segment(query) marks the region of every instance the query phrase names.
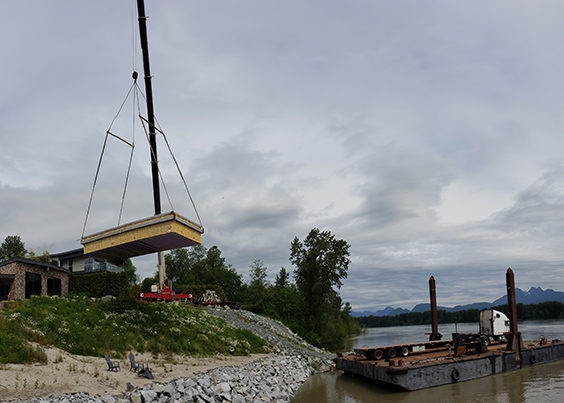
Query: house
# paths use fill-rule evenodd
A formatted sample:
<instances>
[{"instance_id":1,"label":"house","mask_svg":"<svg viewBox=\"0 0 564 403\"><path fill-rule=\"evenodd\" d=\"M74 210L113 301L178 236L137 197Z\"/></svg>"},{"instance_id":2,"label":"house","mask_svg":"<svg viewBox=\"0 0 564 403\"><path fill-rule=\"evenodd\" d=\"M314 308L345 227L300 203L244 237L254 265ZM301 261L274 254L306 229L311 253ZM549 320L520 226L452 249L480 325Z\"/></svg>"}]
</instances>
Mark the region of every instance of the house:
<instances>
[{"instance_id":1,"label":"house","mask_svg":"<svg viewBox=\"0 0 564 403\"><path fill-rule=\"evenodd\" d=\"M80 248L64 252L50 255L51 259L57 262L59 266L64 268L73 273L85 273L105 271L114 272L119 272L123 271L122 262L120 261L110 261L96 257L91 254L84 254L83 249Z\"/></svg>"},{"instance_id":2,"label":"house","mask_svg":"<svg viewBox=\"0 0 564 403\"><path fill-rule=\"evenodd\" d=\"M0 301L25 299L29 298L33 295L67 295L70 270L55 265L23 258L11 258L11 259L0 262Z\"/></svg>"}]
</instances>

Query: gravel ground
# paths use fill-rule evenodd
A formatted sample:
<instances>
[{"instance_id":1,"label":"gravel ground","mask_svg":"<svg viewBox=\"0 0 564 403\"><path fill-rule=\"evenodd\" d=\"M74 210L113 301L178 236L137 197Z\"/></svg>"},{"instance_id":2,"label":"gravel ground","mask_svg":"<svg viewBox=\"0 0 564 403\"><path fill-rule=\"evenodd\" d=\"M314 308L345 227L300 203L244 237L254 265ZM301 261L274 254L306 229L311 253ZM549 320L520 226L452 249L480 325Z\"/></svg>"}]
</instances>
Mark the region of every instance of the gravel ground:
<instances>
[{"instance_id":1,"label":"gravel ground","mask_svg":"<svg viewBox=\"0 0 564 403\"><path fill-rule=\"evenodd\" d=\"M280 353L310 356L324 360L331 360L335 355L310 345L280 322L275 320L264 317L245 310L235 310L220 308L214 308L208 307L206 313L222 318L234 327L249 330L268 342L272 351L276 353Z\"/></svg>"}]
</instances>

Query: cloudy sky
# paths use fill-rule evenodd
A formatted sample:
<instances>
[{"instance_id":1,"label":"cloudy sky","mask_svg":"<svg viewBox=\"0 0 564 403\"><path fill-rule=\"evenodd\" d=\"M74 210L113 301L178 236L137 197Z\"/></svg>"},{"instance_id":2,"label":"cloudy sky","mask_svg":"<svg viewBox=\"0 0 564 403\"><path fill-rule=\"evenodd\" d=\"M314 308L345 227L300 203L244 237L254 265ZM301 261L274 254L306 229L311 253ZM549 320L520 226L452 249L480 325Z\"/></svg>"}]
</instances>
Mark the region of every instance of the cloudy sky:
<instances>
[{"instance_id":1,"label":"cloudy sky","mask_svg":"<svg viewBox=\"0 0 564 403\"><path fill-rule=\"evenodd\" d=\"M387 305L409 307L428 300L427 278L435 275L440 306L493 300L505 293L505 268L514 268L518 288L537 286L564 291L564 46L563 3L559 1L306 1L146 1L156 115L182 167L205 227L204 246L218 245L229 263L246 276L253 259L263 259L272 279L282 265L289 269L289 244L296 235L302 239L315 226L351 243L351 264L341 294L357 310L381 309ZM0 81L0 237L19 234L29 250L58 252L79 247L85 215L105 132L130 88L132 70L142 71L134 1L31 1L1 2ZM148 149L140 123L133 124L134 104L128 100L112 129L137 143L124 211L124 221L150 216L153 212ZM112 140L107 147L87 226L88 233L116 225L129 154L125 144ZM158 145L162 170L173 199L174 210L190 218L196 218L162 142ZM155 272L155 255L134 260L142 277ZM171 210L163 194L163 211Z\"/></svg>"}]
</instances>

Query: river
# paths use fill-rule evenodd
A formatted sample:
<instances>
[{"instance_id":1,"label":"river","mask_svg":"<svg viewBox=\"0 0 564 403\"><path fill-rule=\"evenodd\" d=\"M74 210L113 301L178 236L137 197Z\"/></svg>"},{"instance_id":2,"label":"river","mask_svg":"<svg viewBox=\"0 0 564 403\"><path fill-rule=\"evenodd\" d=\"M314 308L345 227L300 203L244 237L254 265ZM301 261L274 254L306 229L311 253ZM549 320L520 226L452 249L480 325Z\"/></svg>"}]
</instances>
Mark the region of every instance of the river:
<instances>
[{"instance_id":1,"label":"river","mask_svg":"<svg viewBox=\"0 0 564 403\"><path fill-rule=\"evenodd\" d=\"M397 391L365 381L357 377L353 378L341 372L327 373L313 376L299 389L292 401L296 403L315 402L344 402L348 403L385 401L390 402L422 403L429 402L494 402L498 403L527 402L555 402L564 401L564 360L562 360L469 381L410 392ZM425 340L425 333L430 331L430 326L402 326L400 327L376 328L367 329L365 333L351 339L351 348L414 342ZM564 320L553 320L551 321L529 321L520 323L519 328L525 340L534 340L544 336L549 340L559 338L564 340ZM439 325L439 330L447 339L455 330L455 324ZM478 324L457 324L458 332L476 332Z\"/></svg>"}]
</instances>

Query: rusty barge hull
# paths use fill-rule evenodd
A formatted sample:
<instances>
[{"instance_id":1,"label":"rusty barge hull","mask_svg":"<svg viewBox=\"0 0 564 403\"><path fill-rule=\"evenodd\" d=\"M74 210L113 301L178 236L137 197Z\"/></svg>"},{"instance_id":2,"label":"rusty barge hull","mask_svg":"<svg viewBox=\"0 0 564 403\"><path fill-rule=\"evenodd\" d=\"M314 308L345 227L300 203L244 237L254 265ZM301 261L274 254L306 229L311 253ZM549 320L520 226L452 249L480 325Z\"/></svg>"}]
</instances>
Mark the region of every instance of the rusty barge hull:
<instances>
[{"instance_id":1,"label":"rusty barge hull","mask_svg":"<svg viewBox=\"0 0 564 403\"><path fill-rule=\"evenodd\" d=\"M528 366L564 359L564 342L558 341L544 345L532 344L528 342L527 348L522 348L520 356L514 351L507 351L500 349L487 352L459 357L455 357L446 353L426 353L399 360L369 360L364 357L353 354L335 358L336 368L350 374L360 376L378 383L411 391L471 380L514 370Z\"/></svg>"}]
</instances>

